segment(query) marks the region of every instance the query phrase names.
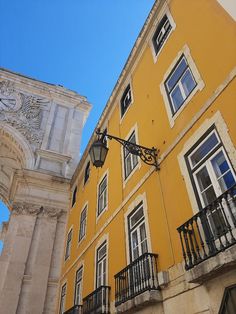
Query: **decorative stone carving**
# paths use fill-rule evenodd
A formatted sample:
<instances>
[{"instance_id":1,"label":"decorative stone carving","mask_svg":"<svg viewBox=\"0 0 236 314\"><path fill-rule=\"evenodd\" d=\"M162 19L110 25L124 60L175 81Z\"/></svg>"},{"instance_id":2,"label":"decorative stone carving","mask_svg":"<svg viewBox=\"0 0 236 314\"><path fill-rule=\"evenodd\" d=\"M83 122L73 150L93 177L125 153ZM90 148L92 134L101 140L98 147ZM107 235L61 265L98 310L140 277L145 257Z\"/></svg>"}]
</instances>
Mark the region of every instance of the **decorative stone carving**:
<instances>
[{"instance_id":1,"label":"decorative stone carving","mask_svg":"<svg viewBox=\"0 0 236 314\"><path fill-rule=\"evenodd\" d=\"M0 81L0 121L4 121L14 127L22 133L30 143L41 144L43 136L43 132L40 130L40 126L42 117L42 110L45 105L48 101L44 99L30 95L28 95L15 91L13 83L8 81Z\"/></svg>"},{"instance_id":2,"label":"decorative stone carving","mask_svg":"<svg viewBox=\"0 0 236 314\"><path fill-rule=\"evenodd\" d=\"M14 203L12 207L12 214L19 215L24 215L22 214L31 215L36 215L40 213L41 211L41 207L38 206L40 205L25 203Z\"/></svg>"},{"instance_id":3,"label":"decorative stone carving","mask_svg":"<svg viewBox=\"0 0 236 314\"><path fill-rule=\"evenodd\" d=\"M55 207L40 206L35 204L25 203L14 203L12 207L12 214L19 215L24 215L22 214L29 215L38 215L44 217L51 217L51 218L55 217L59 217L63 212L63 210L62 209L54 208Z\"/></svg>"}]
</instances>

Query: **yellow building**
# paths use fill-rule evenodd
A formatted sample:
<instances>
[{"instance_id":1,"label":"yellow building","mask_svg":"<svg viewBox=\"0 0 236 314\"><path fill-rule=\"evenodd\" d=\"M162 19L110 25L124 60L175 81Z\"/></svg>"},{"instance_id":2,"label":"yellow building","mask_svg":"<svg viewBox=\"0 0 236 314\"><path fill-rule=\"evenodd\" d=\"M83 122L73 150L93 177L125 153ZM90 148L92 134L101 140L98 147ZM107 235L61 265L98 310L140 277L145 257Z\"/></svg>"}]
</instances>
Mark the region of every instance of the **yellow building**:
<instances>
[{"instance_id":1,"label":"yellow building","mask_svg":"<svg viewBox=\"0 0 236 314\"><path fill-rule=\"evenodd\" d=\"M99 120L97 126L101 131L129 142L122 145L116 139L100 138L109 148L103 167L93 167L89 154L90 147L98 137L95 133L90 140L73 177L71 185L71 209L68 216L64 263L62 268L58 306L58 313L186 313L236 313L236 208L235 204L236 162L236 28L234 18L215 0L202 1L174 0L170 1L156 1L131 52L126 64ZM146 151L131 143L149 148L156 147L158 166L145 164L139 156Z\"/></svg>"}]
</instances>

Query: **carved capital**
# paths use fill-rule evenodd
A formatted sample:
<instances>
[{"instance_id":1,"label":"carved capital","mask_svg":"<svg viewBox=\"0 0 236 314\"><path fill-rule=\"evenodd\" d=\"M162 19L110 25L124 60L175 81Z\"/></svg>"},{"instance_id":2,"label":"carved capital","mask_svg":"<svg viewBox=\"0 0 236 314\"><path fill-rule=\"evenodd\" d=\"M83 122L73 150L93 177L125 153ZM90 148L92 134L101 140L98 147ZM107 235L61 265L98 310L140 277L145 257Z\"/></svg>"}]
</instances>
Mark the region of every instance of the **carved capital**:
<instances>
[{"instance_id":1,"label":"carved capital","mask_svg":"<svg viewBox=\"0 0 236 314\"><path fill-rule=\"evenodd\" d=\"M41 209L39 205L27 203L14 203L12 207L12 214L19 215L34 215L34 216L40 213Z\"/></svg>"},{"instance_id":2,"label":"carved capital","mask_svg":"<svg viewBox=\"0 0 236 314\"><path fill-rule=\"evenodd\" d=\"M29 215L43 217L47 217L51 218L60 217L64 212L62 209L54 207L45 206L41 206L36 204L26 203L22 203L16 202L18 203L14 203L12 207L12 214L19 215Z\"/></svg>"}]
</instances>

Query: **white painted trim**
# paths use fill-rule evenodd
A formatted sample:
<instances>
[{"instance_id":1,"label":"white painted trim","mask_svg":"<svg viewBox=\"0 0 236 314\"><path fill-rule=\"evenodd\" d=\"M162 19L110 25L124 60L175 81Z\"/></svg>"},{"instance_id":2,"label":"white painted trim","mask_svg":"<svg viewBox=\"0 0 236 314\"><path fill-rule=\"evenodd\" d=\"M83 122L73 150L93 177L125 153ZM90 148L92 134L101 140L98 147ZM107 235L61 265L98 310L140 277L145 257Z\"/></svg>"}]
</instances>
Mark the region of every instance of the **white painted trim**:
<instances>
[{"instance_id":1,"label":"white painted trim","mask_svg":"<svg viewBox=\"0 0 236 314\"><path fill-rule=\"evenodd\" d=\"M66 238L66 243L64 253L64 263L66 263L69 259L70 261L71 251L73 236L73 229L74 225L72 224L68 230ZM70 244L69 255L66 259L65 253L66 255L66 251L68 239L68 235L72 229L71 243L70 241Z\"/></svg>"},{"instance_id":2,"label":"white painted trim","mask_svg":"<svg viewBox=\"0 0 236 314\"><path fill-rule=\"evenodd\" d=\"M60 286L59 302L58 307L58 314L60 314L61 300L62 292L62 288L65 284L66 285L65 300L65 305L66 303L67 292L68 282L66 277L62 282L62 284ZM66 306L63 310L65 311L66 310Z\"/></svg>"},{"instance_id":3,"label":"white painted trim","mask_svg":"<svg viewBox=\"0 0 236 314\"><path fill-rule=\"evenodd\" d=\"M97 185L97 196L96 201L97 199L96 208L96 223L98 222L101 217L104 213L104 212L108 210L109 200L109 169L107 169L103 174ZM105 178L106 175L107 177L107 202L106 206L98 216L98 206L99 190L99 186L104 178Z\"/></svg>"},{"instance_id":4,"label":"white painted trim","mask_svg":"<svg viewBox=\"0 0 236 314\"><path fill-rule=\"evenodd\" d=\"M145 227L146 231L147 239L148 251L149 253L152 252L151 240L150 233L149 223L147 205L146 193L144 192L143 194L139 194L135 199L136 200L132 201L128 207L128 209L124 214L125 233L126 253L127 265L131 263L130 249L129 246L129 237L128 218L129 214L142 202L142 203L144 214Z\"/></svg>"},{"instance_id":5,"label":"white painted trim","mask_svg":"<svg viewBox=\"0 0 236 314\"><path fill-rule=\"evenodd\" d=\"M118 98L119 100L119 108L120 120L120 124L121 124L125 117L127 112L128 112L131 105L133 104L134 100L134 96L133 92L132 81L131 76L129 76L124 83L120 90ZM121 114L121 99L124 93L124 92L128 85L130 85L131 95L131 102L128 107L124 114L123 115L122 117Z\"/></svg>"},{"instance_id":6,"label":"white painted trim","mask_svg":"<svg viewBox=\"0 0 236 314\"><path fill-rule=\"evenodd\" d=\"M81 301L83 301L83 289L84 273L85 265L84 260L81 260L78 264L75 270L74 275L74 290L73 303L74 305L75 297L75 291L76 275L77 271L82 267L83 270L82 271L81 289Z\"/></svg>"},{"instance_id":7,"label":"white painted trim","mask_svg":"<svg viewBox=\"0 0 236 314\"><path fill-rule=\"evenodd\" d=\"M150 33L151 33L151 37L149 40L149 44L152 54L154 63L156 63L160 54L162 50L166 44L173 31L176 29L176 25L174 20L170 12L167 4L166 4L164 5L163 5L162 9L159 14L158 17L155 22ZM165 15L167 15L167 17L172 27L163 44L157 54L156 53L153 43L153 38L156 31L159 25L159 24L164 16Z\"/></svg>"},{"instance_id":8,"label":"white painted trim","mask_svg":"<svg viewBox=\"0 0 236 314\"><path fill-rule=\"evenodd\" d=\"M80 245L82 241L86 238L87 228L88 212L88 201L86 201L82 207L81 212L80 210L79 225L78 235L78 239L77 241L78 245ZM80 231L81 221L81 216L82 212L86 207L86 213L85 228L85 233L83 237L79 240Z\"/></svg>"},{"instance_id":9,"label":"white painted trim","mask_svg":"<svg viewBox=\"0 0 236 314\"><path fill-rule=\"evenodd\" d=\"M139 170L141 166L141 162L139 157L138 159L138 162L136 166L135 167L128 176L128 177L125 178L125 173L124 156L124 148L121 144L121 153L122 167L123 185L123 189L124 189L127 183L133 175L137 170L138 168ZM125 138L126 142L132 134L133 132L135 133L136 143L137 144L139 144L138 130L138 126L136 122L135 124L130 130L128 134Z\"/></svg>"},{"instance_id":10,"label":"white painted trim","mask_svg":"<svg viewBox=\"0 0 236 314\"><path fill-rule=\"evenodd\" d=\"M171 129L174 125L175 121L177 118L179 116L186 106L191 100L195 94L203 89L205 85L196 66L192 57L191 56L189 47L186 44L178 53L176 57L171 64L164 75L163 79L160 85L160 90L163 98L167 113ZM165 82L171 73L178 62L180 58L184 53L185 57L189 67L191 69L192 73L197 85L195 87L188 97L187 97L182 105L174 115L172 114L170 102L168 98L168 97L165 86Z\"/></svg>"},{"instance_id":11,"label":"white painted trim","mask_svg":"<svg viewBox=\"0 0 236 314\"><path fill-rule=\"evenodd\" d=\"M100 246L101 246L105 241L107 246L106 263L106 285L108 285L108 275L109 253L109 234L107 233L105 234L103 234L101 238L98 241L95 247L94 264L94 290L96 289L96 285L97 269L97 251Z\"/></svg>"},{"instance_id":12,"label":"white painted trim","mask_svg":"<svg viewBox=\"0 0 236 314\"><path fill-rule=\"evenodd\" d=\"M183 176L185 181L186 187L194 214L198 212L199 210L195 195L190 178L184 156L193 146L207 131L214 123L216 128L218 132L222 143L235 170L236 168L236 151L228 132L228 127L221 114L219 110L210 118L205 120L202 124L185 143L182 150L178 156L178 160L181 172Z\"/></svg>"}]
</instances>

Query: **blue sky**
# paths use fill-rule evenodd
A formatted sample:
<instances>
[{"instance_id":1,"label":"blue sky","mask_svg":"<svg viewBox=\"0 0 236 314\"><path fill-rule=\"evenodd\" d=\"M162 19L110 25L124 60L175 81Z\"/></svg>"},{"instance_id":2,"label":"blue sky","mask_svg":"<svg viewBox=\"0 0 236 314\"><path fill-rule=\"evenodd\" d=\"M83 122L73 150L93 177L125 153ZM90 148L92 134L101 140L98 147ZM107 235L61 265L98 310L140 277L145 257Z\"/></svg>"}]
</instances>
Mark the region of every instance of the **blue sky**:
<instances>
[{"instance_id":1,"label":"blue sky","mask_svg":"<svg viewBox=\"0 0 236 314\"><path fill-rule=\"evenodd\" d=\"M0 0L0 10L1 14L0 25L1 32L0 51L0 66L43 81L62 85L67 88L74 90L86 97L94 105L83 131L81 151L85 149L87 142L110 95L128 56L150 10L155 1L151 0L36 0ZM0 221L8 219L5 211L0 201Z\"/></svg>"}]
</instances>

